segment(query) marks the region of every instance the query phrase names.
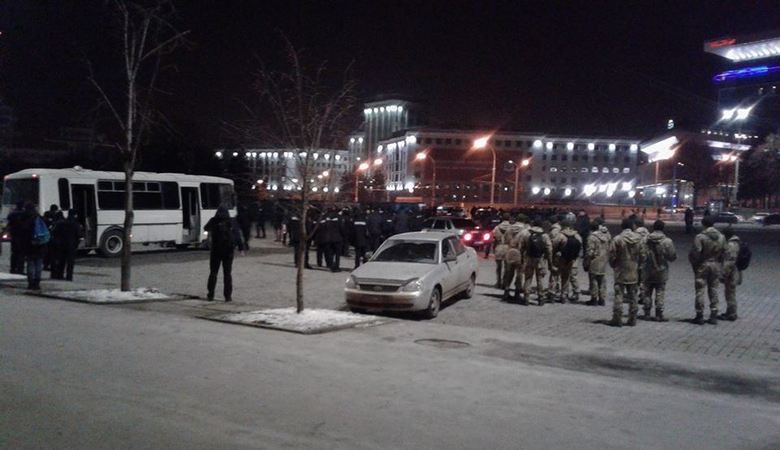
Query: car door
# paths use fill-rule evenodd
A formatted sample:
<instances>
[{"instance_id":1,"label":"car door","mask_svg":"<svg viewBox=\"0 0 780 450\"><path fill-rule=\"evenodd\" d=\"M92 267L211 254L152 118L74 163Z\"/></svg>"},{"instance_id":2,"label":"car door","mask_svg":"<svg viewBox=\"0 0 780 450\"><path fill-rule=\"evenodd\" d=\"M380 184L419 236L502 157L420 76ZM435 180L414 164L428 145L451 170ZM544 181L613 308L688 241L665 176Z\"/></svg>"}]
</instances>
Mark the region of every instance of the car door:
<instances>
[{"instance_id":1,"label":"car door","mask_svg":"<svg viewBox=\"0 0 780 450\"><path fill-rule=\"evenodd\" d=\"M472 273L477 272L474 268L475 264L475 255L472 251L468 251L468 249L459 239L455 238L450 241L455 250L457 257L458 279L457 283L460 289L466 287Z\"/></svg>"},{"instance_id":2,"label":"car door","mask_svg":"<svg viewBox=\"0 0 780 450\"><path fill-rule=\"evenodd\" d=\"M441 241L441 264L443 267L441 282L443 298L447 298L451 296L457 287L459 276L459 266L456 252L451 242L451 238L447 238ZM448 261L451 257L452 259Z\"/></svg>"}]
</instances>

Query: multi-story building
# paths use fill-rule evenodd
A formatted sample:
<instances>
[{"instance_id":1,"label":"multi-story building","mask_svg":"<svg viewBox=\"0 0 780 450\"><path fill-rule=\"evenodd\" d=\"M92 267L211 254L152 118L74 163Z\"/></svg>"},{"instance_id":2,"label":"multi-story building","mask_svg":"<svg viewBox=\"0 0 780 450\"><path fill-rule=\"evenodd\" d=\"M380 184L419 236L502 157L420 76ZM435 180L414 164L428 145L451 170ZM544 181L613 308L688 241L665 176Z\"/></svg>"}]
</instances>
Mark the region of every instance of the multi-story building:
<instances>
[{"instance_id":1,"label":"multi-story building","mask_svg":"<svg viewBox=\"0 0 780 450\"><path fill-rule=\"evenodd\" d=\"M388 138L394 134L419 124L420 118L420 113L418 105L410 101L399 99L388 99L365 103L363 112L364 122L360 130L349 136L349 148L355 161L359 158L363 160L369 157L370 150L375 149L378 142Z\"/></svg>"},{"instance_id":2,"label":"multi-story building","mask_svg":"<svg viewBox=\"0 0 780 450\"><path fill-rule=\"evenodd\" d=\"M399 132L390 138L378 141L368 160L381 159L387 182L387 190L402 196L414 195L430 199L435 191L436 202L451 201L485 202L490 200L493 161L492 152L496 153L496 172L495 203L511 203L516 198L528 201L590 200L595 202L616 203L634 198L639 152L639 141L634 139L578 136L557 136L524 132L413 128ZM484 148L475 149L475 140L488 136ZM427 156L423 159L418 157L419 152Z\"/></svg>"},{"instance_id":3,"label":"multi-story building","mask_svg":"<svg viewBox=\"0 0 780 450\"><path fill-rule=\"evenodd\" d=\"M223 149L215 151L216 158L233 164L234 171L240 172L251 178L252 189L260 188L276 196L282 196L302 189L302 183L301 177L303 173L301 165L306 159L306 153L274 148L258 148L240 151ZM307 172L312 192L326 193L330 192L339 193L342 175L352 169L348 150L324 149L313 151L308 159L309 163Z\"/></svg>"}]
</instances>

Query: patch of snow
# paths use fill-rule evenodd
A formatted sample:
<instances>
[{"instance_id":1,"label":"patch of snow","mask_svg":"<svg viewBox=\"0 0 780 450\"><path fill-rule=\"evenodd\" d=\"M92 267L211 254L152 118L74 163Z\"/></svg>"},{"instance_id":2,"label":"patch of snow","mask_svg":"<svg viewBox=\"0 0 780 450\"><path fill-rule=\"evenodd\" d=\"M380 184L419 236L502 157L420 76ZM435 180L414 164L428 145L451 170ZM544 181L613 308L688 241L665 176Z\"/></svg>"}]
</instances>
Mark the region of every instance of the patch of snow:
<instances>
[{"instance_id":1,"label":"patch of snow","mask_svg":"<svg viewBox=\"0 0 780 450\"><path fill-rule=\"evenodd\" d=\"M165 300L177 298L177 297L165 294L154 288L137 288L129 291L122 291L118 289L71 290L69 291L49 291L45 294L52 296L96 303L110 303L133 302L148 300Z\"/></svg>"},{"instance_id":2,"label":"patch of snow","mask_svg":"<svg viewBox=\"0 0 780 450\"><path fill-rule=\"evenodd\" d=\"M27 277L23 275L7 273L0 272L0 281L26 281Z\"/></svg>"},{"instance_id":3,"label":"patch of snow","mask_svg":"<svg viewBox=\"0 0 780 450\"><path fill-rule=\"evenodd\" d=\"M344 328L372 323L379 323L380 317L326 309L306 309L299 315L294 308L281 308L225 314L211 317L216 320L275 328L303 333L310 333Z\"/></svg>"}]
</instances>

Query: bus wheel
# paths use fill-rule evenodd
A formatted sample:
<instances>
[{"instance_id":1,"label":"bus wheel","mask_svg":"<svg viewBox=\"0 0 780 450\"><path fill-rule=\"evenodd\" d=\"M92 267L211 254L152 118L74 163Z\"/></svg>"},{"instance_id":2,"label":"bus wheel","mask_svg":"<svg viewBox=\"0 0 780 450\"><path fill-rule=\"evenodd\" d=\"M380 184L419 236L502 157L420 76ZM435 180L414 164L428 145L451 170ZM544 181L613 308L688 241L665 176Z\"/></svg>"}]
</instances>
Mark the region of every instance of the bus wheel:
<instances>
[{"instance_id":1,"label":"bus wheel","mask_svg":"<svg viewBox=\"0 0 780 450\"><path fill-rule=\"evenodd\" d=\"M99 248L101 255L105 257L116 257L120 256L124 245L124 233L120 230L115 229L108 231L103 234Z\"/></svg>"},{"instance_id":2,"label":"bus wheel","mask_svg":"<svg viewBox=\"0 0 780 450\"><path fill-rule=\"evenodd\" d=\"M176 244L175 247L177 249L182 250L186 249L190 247L190 244Z\"/></svg>"}]
</instances>

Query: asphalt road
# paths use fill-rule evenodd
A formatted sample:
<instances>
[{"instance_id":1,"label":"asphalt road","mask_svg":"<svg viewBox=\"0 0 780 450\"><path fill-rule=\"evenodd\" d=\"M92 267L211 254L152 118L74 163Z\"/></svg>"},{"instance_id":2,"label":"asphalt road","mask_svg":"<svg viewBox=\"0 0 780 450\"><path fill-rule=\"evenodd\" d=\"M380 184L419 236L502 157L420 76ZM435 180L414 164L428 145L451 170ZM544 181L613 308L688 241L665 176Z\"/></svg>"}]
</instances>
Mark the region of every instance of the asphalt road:
<instances>
[{"instance_id":1,"label":"asphalt road","mask_svg":"<svg viewBox=\"0 0 780 450\"><path fill-rule=\"evenodd\" d=\"M770 371L745 370L735 374L732 366L694 358L659 357L635 352L619 352L508 333L409 321L310 337L133 309L84 305L5 293L0 304L0 341L3 347L0 368L0 448L188 448L348 448L547 449L551 448L614 449L622 448L769 449L780 448L780 380ZM447 338L470 344L461 348L442 348L415 343L422 338Z\"/></svg>"}]
</instances>

